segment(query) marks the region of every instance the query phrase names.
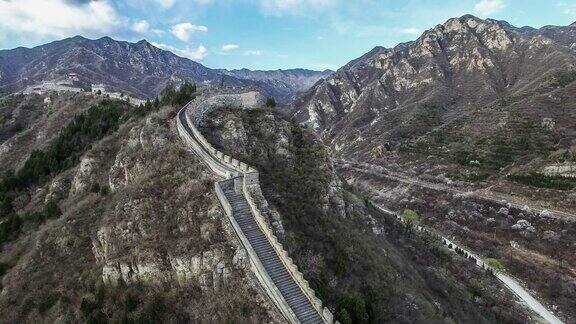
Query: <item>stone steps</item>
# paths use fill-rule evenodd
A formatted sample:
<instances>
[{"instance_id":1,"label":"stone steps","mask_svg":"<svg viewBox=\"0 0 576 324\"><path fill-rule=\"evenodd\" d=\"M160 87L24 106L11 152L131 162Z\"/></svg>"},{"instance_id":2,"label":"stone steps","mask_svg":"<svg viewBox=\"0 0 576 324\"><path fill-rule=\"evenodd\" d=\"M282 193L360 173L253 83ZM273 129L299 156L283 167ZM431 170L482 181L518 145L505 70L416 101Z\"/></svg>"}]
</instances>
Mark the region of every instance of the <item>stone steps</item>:
<instances>
[{"instance_id":1,"label":"stone steps","mask_svg":"<svg viewBox=\"0 0 576 324\"><path fill-rule=\"evenodd\" d=\"M233 180L229 180L222 183L223 192L232 208L232 213L235 220L252 247L265 270L284 298L287 303L301 323L323 323L321 316L303 292L281 260L274 248L260 228L251 212L250 206L242 193L236 193L233 187Z\"/></svg>"},{"instance_id":2,"label":"stone steps","mask_svg":"<svg viewBox=\"0 0 576 324\"><path fill-rule=\"evenodd\" d=\"M243 234L248 241L247 243L255 253L266 273L296 317L298 323L325 323L324 319L308 298L293 276L283 262L285 252L281 250L282 259L266 235L260 228L244 193L235 191L234 178L218 182L218 185L230 206L232 216ZM180 133L182 129L187 135L183 137L185 141L193 141L192 147L195 152L215 173L228 178L232 175L242 174L242 171L230 166L230 156L223 157L223 152L217 152L209 145L205 148L207 141L201 136L197 138L193 130L194 126L189 124L185 113L190 103L181 109L177 117ZM328 322L332 323L332 315L324 308L324 314L328 313ZM201 116L205 111L201 109L195 117ZM288 320L293 321L293 316L287 316ZM245 164L241 170L247 169ZM284 310L284 305L278 305ZM233 163L239 163L235 159Z\"/></svg>"}]
</instances>

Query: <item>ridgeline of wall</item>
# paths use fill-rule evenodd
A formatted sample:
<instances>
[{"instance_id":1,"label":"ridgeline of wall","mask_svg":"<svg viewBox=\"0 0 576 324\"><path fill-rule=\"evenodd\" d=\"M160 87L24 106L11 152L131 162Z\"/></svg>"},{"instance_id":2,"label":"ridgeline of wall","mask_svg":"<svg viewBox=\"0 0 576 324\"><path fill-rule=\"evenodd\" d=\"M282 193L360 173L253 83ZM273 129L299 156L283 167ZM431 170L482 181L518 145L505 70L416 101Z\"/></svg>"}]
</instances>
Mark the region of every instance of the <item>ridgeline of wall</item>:
<instances>
[{"instance_id":1,"label":"ridgeline of wall","mask_svg":"<svg viewBox=\"0 0 576 324\"><path fill-rule=\"evenodd\" d=\"M177 125L179 133L184 141L207 165L214 172L226 180L215 182L217 195L235 232L249 255L251 267L261 285L281 312L290 322L298 323L298 320L264 268L262 264L232 215L232 209L223 192L223 185L233 179L236 190L242 192L248 203L252 214L256 222L272 246L287 270L325 323L333 323L333 315L327 308L323 307L322 301L316 297L314 292L276 237L255 203L252 192L261 192L258 171L250 166L220 152L209 143L196 127L211 110L221 107L229 107L245 109L256 109L264 106L264 98L256 91L250 91L239 93L236 88L228 93L221 91L214 93L205 92L200 96L183 107L177 115Z\"/></svg>"}]
</instances>

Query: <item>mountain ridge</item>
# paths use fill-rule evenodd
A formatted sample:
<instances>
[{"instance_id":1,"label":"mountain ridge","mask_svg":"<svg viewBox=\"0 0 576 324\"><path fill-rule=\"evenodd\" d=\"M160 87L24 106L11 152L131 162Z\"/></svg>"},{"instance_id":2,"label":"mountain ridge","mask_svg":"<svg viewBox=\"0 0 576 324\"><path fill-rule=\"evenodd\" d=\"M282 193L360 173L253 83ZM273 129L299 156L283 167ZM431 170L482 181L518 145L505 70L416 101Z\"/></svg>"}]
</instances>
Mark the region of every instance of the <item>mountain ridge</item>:
<instances>
[{"instance_id":1,"label":"mountain ridge","mask_svg":"<svg viewBox=\"0 0 576 324\"><path fill-rule=\"evenodd\" d=\"M404 60L427 60L427 56L432 55L430 59L443 75L446 81L450 81L450 71L446 70L451 62L444 61L447 57L446 50L441 47L448 44L434 44L440 41L434 38L445 36L452 31L451 28L458 28L454 24L461 24L465 22L473 27L467 26L462 28L472 29L482 24L481 28L492 28L493 30L482 30L482 32L496 34L486 37L492 37L479 42L476 38L476 33L468 30L465 34L469 38L470 46L476 46L481 52L477 53L478 59L498 60L500 55L498 46L506 46L510 44L498 44L499 41L506 42L511 42L513 38L530 39L537 42L543 42L547 39L558 46L571 50L576 47L576 28L570 26L562 27L543 27L539 29L528 30L524 27L520 28L515 27L504 21L489 19L483 20L471 15L465 15L461 17L449 19L445 24L440 24L424 32L419 38L414 41L399 44L392 48L377 46L370 51L356 59L352 60L341 68L337 70L335 74L324 82L312 88L295 101L295 116L302 121L306 121L303 106L318 88L334 82L338 79L352 81L349 87L357 92L354 96L359 95L358 89L362 88L379 78L387 71L386 67L379 66L379 56L383 55L394 65ZM349 98L338 102L333 102L336 108L340 105L349 106L353 100ZM428 46L438 47L439 52L429 53ZM334 100L337 93L325 96L327 101ZM419 50L423 51L419 57L412 55L414 50ZM413 67L418 67L419 63L415 62ZM335 110L333 109L329 109L332 114ZM353 69L360 69L363 71L357 71ZM437 53L440 57L434 57ZM493 78L499 78L495 74ZM348 99L349 103L343 102ZM464 52L459 55L466 55ZM497 82L502 83L503 79ZM475 62L481 64L485 62Z\"/></svg>"},{"instance_id":2,"label":"mountain ridge","mask_svg":"<svg viewBox=\"0 0 576 324\"><path fill-rule=\"evenodd\" d=\"M87 88L92 83L102 83L117 91L126 92L137 97L155 97L166 85L187 81L208 85L247 86L260 86L266 95L276 97L280 101L286 101L305 89L286 80L280 80L271 76L282 72L311 87L320 78L325 77L330 72L299 69L268 71L257 71L212 69L190 59L176 55L170 51L159 48L144 39L135 43L115 40L108 36L91 39L78 35L72 37L29 48L23 47L12 49L0 50L0 92L5 94L20 91L27 86L43 81L56 79L71 73L77 74L83 87ZM252 80L256 74L259 80ZM242 79L237 75L243 75Z\"/></svg>"}]
</instances>

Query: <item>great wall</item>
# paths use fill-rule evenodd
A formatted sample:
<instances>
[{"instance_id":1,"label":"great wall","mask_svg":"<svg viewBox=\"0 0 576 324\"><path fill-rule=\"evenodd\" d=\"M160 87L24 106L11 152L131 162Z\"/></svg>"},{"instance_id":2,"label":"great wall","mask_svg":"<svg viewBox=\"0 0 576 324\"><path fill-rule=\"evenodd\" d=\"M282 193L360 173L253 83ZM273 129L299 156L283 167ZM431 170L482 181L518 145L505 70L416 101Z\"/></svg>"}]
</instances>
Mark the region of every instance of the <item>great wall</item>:
<instances>
[{"instance_id":1,"label":"great wall","mask_svg":"<svg viewBox=\"0 0 576 324\"><path fill-rule=\"evenodd\" d=\"M223 153L213 147L198 130L197 125L210 110L220 107L231 107L243 109L255 109L263 106L263 99L257 91L247 91L240 93L210 93L206 91L186 105L178 113L176 119L179 134L188 147L217 175L223 179L215 183L215 190L229 222L249 257L250 268L269 298L289 323L333 323L333 316L329 309L324 306L282 246L264 218L253 198L255 193L261 193L258 170Z\"/></svg>"},{"instance_id":2,"label":"great wall","mask_svg":"<svg viewBox=\"0 0 576 324\"><path fill-rule=\"evenodd\" d=\"M461 245L429 228L424 227L407 220L400 214L383 207L373 201L369 201L372 206L381 212L395 217L399 221L412 227L418 231L426 233L438 239L450 250L455 253L458 253L474 262L479 267L493 273L498 280L499 280L523 302L533 311L549 323L554 324L564 324L561 320L551 312L525 289L522 286L518 281L500 269L496 269L485 262L476 254Z\"/></svg>"}]
</instances>

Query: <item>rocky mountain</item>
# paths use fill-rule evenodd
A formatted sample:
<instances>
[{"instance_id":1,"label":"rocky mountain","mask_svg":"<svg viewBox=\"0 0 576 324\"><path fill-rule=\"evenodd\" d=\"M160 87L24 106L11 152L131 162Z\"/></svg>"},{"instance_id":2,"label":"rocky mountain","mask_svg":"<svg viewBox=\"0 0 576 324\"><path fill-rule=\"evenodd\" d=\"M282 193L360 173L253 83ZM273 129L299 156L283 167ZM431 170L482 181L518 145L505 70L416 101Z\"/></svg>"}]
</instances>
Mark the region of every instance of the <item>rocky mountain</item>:
<instances>
[{"instance_id":1,"label":"rocky mountain","mask_svg":"<svg viewBox=\"0 0 576 324\"><path fill-rule=\"evenodd\" d=\"M264 92L272 96L279 102L288 102L294 99L299 95L309 89L319 81L328 77L334 72L330 70L320 71L315 71L304 69L294 69L284 70L266 71L258 70L254 71L246 69L240 69L238 70L221 70L222 73L239 79L254 81Z\"/></svg>"},{"instance_id":2,"label":"rocky mountain","mask_svg":"<svg viewBox=\"0 0 576 324\"><path fill-rule=\"evenodd\" d=\"M576 22L566 27L562 26L545 26L539 29L532 28L530 27L516 28L516 31L524 34L533 36L538 35L551 39L558 44L572 49L576 49ZM513 28L511 25L509 28Z\"/></svg>"},{"instance_id":3,"label":"rocky mountain","mask_svg":"<svg viewBox=\"0 0 576 324\"><path fill-rule=\"evenodd\" d=\"M572 49L575 39L576 26L558 27L545 27L538 30L526 27L516 28L503 21L483 20L468 15L450 20L427 31L416 41L399 45L391 49L377 47L362 57L349 63L326 80L320 82L295 102L294 115L298 120L310 124L328 140L339 157L363 157L368 161L393 156L384 152L402 153L406 147L419 146L424 150L423 154L449 155L472 146L474 152L467 152L489 161L487 168L497 169L507 166L513 161L513 157L498 156L497 143L488 144L492 138L526 136L529 143L514 154L520 156L536 152L538 148L550 150L570 149L575 145L574 114L568 109L573 101L572 88L576 73L576 54Z\"/></svg>"},{"instance_id":4,"label":"rocky mountain","mask_svg":"<svg viewBox=\"0 0 576 324\"><path fill-rule=\"evenodd\" d=\"M109 37L92 40L78 36L31 48L18 48L10 50L0 50L0 95L22 90L27 86L32 85L48 80L56 80L75 74L79 80L78 85L89 88L90 84L101 83L117 91L129 93L137 97L153 97L169 84L187 81L204 84L235 86L260 86L266 95L278 97L277 101L284 101L292 98L295 94L306 90L321 78L328 75L329 71L319 72L304 70L270 71L256 71L242 70L230 71L208 68L187 58L180 57L168 51L157 48L145 40L134 43L114 40Z\"/></svg>"},{"instance_id":5,"label":"rocky mountain","mask_svg":"<svg viewBox=\"0 0 576 324\"><path fill-rule=\"evenodd\" d=\"M282 323L283 319L252 276L245 249L241 247L212 189L214 175L178 138L174 117L185 98L164 96L156 104L138 107L90 93L53 93L6 96L0 100L0 245L0 318L5 322L203 322ZM313 132L269 108L246 110L223 107L210 112L200 128L214 146L260 169L264 200L259 200L263 213L313 288L341 322L467 322L482 323L528 321L532 315L515 302L512 293L501 289L494 277L474 266L467 259L430 245L430 237L416 233L406 236L406 228L389 215L377 214L362 197L339 179L327 149Z\"/></svg>"},{"instance_id":6,"label":"rocky mountain","mask_svg":"<svg viewBox=\"0 0 576 324\"><path fill-rule=\"evenodd\" d=\"M363 125L367 122L384 119L383 114L435 100L455 106L477 103L486 103L498 98L515 94L534 87L534 82L542 83L556 72L573 69L574 53L569 50L576 41L576 26L532 28L528 27L516 28L504 21L482 20L470 15L452 19L427 31L415 41L398 45L393 48L376 47L370 52L344 66L328 79L316 85L297 101L295 114L299 120L312 124L318 130L336 137L336 132L329 131L336 125L354 120Z\"/></svg>"},{"instance_id":7,"label":"rocky mountain","mask_svg":"<svg viewBox=\"0 0 576 324\"><path fill-rule=\"evenodd\" d=\"M339 162L338 172L349 183L375 197L385 206L399 210L410 208L423 214L422 223L461 241L485 257L496 257L507 270L540 293L549 305L556 305L567 319L574 319L574 254L563 255L561 251L573 249L576 202L576 127L576 25L517 28L506 22L467 16L452 19L425 32L416 40L390 48L378 47L343 67L325 80L319 82L293 104L293 117L317 130ZM569 288L557 293L551 284Z\"/></svg>"}]
</instances>

